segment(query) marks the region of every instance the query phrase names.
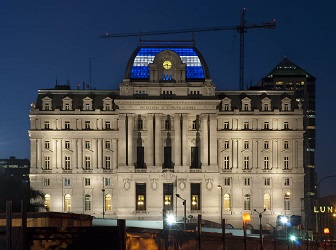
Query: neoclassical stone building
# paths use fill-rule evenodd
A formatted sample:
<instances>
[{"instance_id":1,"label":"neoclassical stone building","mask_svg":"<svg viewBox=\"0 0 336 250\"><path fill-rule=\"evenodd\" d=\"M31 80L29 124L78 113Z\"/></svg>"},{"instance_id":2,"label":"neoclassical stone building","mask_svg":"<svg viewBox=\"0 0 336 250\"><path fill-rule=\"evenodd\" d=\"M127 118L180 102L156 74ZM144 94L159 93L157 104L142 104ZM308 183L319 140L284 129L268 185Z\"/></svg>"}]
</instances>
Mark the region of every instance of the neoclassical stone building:
<instances>
[{"instance_id":1,"label":"neoclassical stone building","mask_svg":"<svg viewBox=\"0 0 336 250\"><path fill-rule=\"evenodd\" d=\"M303 143L303 105L297 99L294 91L257 90L231 91L217 91L211 79L205 60L192 42L140 42L129 61L119 90L72 89L68 86L57 86L53 89L39 90L36 103L31 105L30 118L31 164L31 186L45 193L45 205L48 210L91 214L97 217L154 220L161 220L163 208L170 213L177 213L178 219L183 217L182 200L176 198L176 193L186 200L187 218L196 217L200 213L204 219L219 222L223 218L235 227L241 227L242 213L252 213L252 225L258 226L258 214L253 210L264 211L262 223L274 225L278 215L301 215L304 192Z\"/></svg>"}]
</instances>

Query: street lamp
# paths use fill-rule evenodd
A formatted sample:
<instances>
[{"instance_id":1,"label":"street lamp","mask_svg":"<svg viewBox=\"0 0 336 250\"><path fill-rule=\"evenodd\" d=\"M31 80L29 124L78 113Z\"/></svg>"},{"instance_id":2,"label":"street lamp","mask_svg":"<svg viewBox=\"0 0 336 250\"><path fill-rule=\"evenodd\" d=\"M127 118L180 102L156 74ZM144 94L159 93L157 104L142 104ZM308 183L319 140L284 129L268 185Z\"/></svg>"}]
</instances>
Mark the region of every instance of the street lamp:
<instances>
[{"instance_id":1,"label":"street lamp","mask_svg":"<svg viewBox=\"0 0 336 250\"><path fill-rule=\"evenodd\" d=\"M327 238L329 237L327 237L330 233L329 228L324 228L324 230L323 231L326 237L325 240L325 250L327 249Z\"/></svg>"},{"instance_id":2,"label":"street lamp","mask_svg":"<svg viewBox=\"0 0 336 250\"><path fill-rule=\"evenodd\" d=\"M254 210L257 214L258 212L259 217L259 229L260 233L259 231L260 239L260 244L261 248L259 249L263 249L263 245L262 230L262 222L261 224L262 214L267 210L264 208L263 212L259 212L255 209Z\"/></svg>"},{"instance_id":3,"label":"street lamp","mask_svg":"<svg viewBox=\"0 0 336 250\"><path fill-rule=\"evenodd\" d=\"M183 201L184 209L184 230L186 230L186 200L182 198L179 194L175 194L177 198L179 198Z\"/></svg>"},{"instance_id":4,"label":"street lamp","mask_svg":"<svg viewBox=\"0 0 336 250\"><path fill-rule=\"evenodd\" d=\"M105 189L102 189L103 195L103 218L104 220L105 210Z\"/></svg>"},{"instance_id":5,"label":"street lamp","mask_svg":"<svg viewBox=\"0 0 336 250\"><path fill-rule=\"evenodd\" d=\"M243 214L243 224L244 238L244 242L245 250L247 250L247 243L246 228L246 223L251 221L251 219L250 214Z\"/></svg>"},{"instance_id":6,"label":"street lamp","mask_svg":"<svg viewBox=\"0 0 336 250\"><path fill-rule=\"evenodd\" d=\"M220 201L221 203L220 207L220 211L221 217L220 215L221 221L222 224L223 214L223 189L221 185L219 185L216 187L220 189L220 197L221 197Z\"/></svg>"}]
</instances>

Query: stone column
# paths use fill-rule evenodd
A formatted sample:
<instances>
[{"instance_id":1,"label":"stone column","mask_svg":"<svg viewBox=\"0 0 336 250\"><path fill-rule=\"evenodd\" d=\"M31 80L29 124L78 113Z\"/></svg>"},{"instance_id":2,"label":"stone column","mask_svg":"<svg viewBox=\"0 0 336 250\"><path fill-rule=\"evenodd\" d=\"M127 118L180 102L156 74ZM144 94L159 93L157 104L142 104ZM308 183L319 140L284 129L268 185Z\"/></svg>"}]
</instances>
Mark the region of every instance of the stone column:
<instances>
[{"instance_id":1,"label":"stone column","mask_svg":"<svg viewBox=\"0 0 336 250\"><path fill-rule=\"evenodd\" d=\"M174 117L174 155L175 166L181 166L181 115L179 114L175 114Z\"/></svg>"},{"instance_id":2,"label":"stone column","mask_svg":"<svg viewBox=\"0 0 336 250\"><path fill-rule=\"evenodd\" d=\"M134 166L133 153L133 143L134 125L134 114L127 114L128 122L128 157L128 166Z\"/></svg>"},{"instance_id":3,"label":"stone column","mask_svg":"<svg viewBox=\"0 0 336 250\"><path fill-rule=\"evenodd\" d=\"M238 141L237 139L233 139L232 142L232 166L233 170L234 168L238 168Z\"/></svg>"},{"instance_id":4,"label":"stone column","mask_svg":"<svg viewBox=\"0 0 336 250\"><path fill-rule=\"evenodd\" d=\"M118 124L119 134L118 147L120 150L119 149L118 160L120 165L122 166L126 166L126 151L127 153L126 146L127 145L126 138L126 115L124 114L119 114Z\"/></svg>"},{"instance_id":5,"label":"stone column","mask_svg":"<svg viewBox=\"0 0 336 250\"><path fill-rule=\"evenodd\" d=\"M98 144L97 151L97 157L98 155L97 164L97 168L100 169L98 168L102 169L103 167L103 149L102 151L103 146L103 144L102 146L103 140L101 139L97 139Z\"/></svg>"},{"instance_id":6,"label":"stone column","mask_svg":"<svg viewBox=\"0 0 336 250\"><path fill-rule=\"evenodd\" d=\"M201 117L201 128L202 132L201 143L201 148L198 150L201 150L201 160L202 166L207 166L209 165L208 154L209 156L208 147L208 114L202 114Z\"/></svg>"},{"instance_id":7,"label":"stone column","mask_svg":"<svg viewBox=\"0 0 336 250\"><path fill-rule=\"evenodd\" d=\"M60 168L61 169L63 164L62 163L62 141L61 139L57 139L56 142L56 153L57 157L56 162L57 160L56 167L56 168Z\"/></svg>"},{"instance_id":8,"label":"stone column","mask_svg":"<svg viewBox=\"0 0 336 250\"><path fill-rule=\"evenodd\" d=\"M42 161L42 141L41 139L37 139L36 142L37 142L36 149L36 156L37 154L36 165L39 170L40 169L44 167L42 164L43 164Z\"/></svg>"},{"instance_id":9,"label":"stone column","mask_svg":"<svg viewBox=\"0 0 336 250\"><path fill-rule=\"evenodd\" d=\"M210 129L209 128L210 136L210 165L217 165L217 115L215 114L210 114L210 121L209 125Z\"/></svg>"},{"instance_id":10,"label":"stone column","mask_svg":"<svg viewBox=\"0 0 336 250\"><path fill-rule=\"evenodd\" d=\"M145 148L146 154L146 160L147 166L153 166L154 164L154 144L153 135L154 131L153 126L153 114L147 114L147 137L146 150Z\"/></svg>"},{"instance_id":11,"label":"stone column","mask_svg":"<svg viewBox=\"0 0 336 250\"><path fill-rule=\"evenodd\" d=\"M77 145L78 159L77 168L83 169L83 148L82 139L78 139L77 141Z\"/></svg>"},{"instance_id":12,"label":"stone column","mask_svg":"<svg viewBox=\"0 0 336 250\"><path fill-rule=\"evenodd\" d=\"M182 160L183 166L189 166L189 156L188 139L188 114L182 114L182 143L183 155Z\"/></svg>"},{"instance_id":13,"label":"stone column","mask_svg":"<svg viewBox=\"0 0 336 250\"><path fill-rule=\"evenodd\" d=\"M162 126L161 119L162 114L156 114L155 117L155 165L161 167L162 165L162 150L161 133L161 124Z\"/></svg>"}]
</instances>

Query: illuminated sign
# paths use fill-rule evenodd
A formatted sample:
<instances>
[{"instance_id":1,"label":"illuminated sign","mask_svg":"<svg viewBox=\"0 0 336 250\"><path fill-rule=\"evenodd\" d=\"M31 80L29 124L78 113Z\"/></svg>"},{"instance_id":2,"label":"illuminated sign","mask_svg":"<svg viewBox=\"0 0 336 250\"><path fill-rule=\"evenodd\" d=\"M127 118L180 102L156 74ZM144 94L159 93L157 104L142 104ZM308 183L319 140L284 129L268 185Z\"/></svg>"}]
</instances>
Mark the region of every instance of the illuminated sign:
<instances>
[{"instance_id":1,"label":"illuminated sign","mask_svg":"<svg viewBox=\"0 0 336 250\"><path fill-rule=\"evenodd\" d=\"M336 211L336 207L330 206L322 206L318 207L314 206L314 213L334 213L332 212Z\"/></svg>"}]
</instances>

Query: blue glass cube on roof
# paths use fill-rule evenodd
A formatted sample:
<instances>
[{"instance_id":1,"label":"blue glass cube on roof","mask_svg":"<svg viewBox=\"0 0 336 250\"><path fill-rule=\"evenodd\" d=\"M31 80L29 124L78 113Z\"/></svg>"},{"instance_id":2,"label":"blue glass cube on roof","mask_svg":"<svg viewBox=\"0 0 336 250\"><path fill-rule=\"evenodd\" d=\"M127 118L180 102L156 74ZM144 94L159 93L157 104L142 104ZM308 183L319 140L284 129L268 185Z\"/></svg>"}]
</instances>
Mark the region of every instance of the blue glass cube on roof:
<instances>
[{"instance_id":1,"label":"blue glass cube on roof","mask_svg":"<svg viewBox=\"0 0 336 250\"><path fill-rule=\"evenodd\" d=\"M193 48L173 48L159 47L161 48L155 47L157 48L140 48L134 60L133 65L131 69L131 73L130 77L133 79L149 79L149 64L153 62L156 55L160 52L166 50L172 50L180 56L182 62L186 64L186 79L197 79L201 80L205 78L204 70L198 55Z\"/></svg>"}]
</instances>

